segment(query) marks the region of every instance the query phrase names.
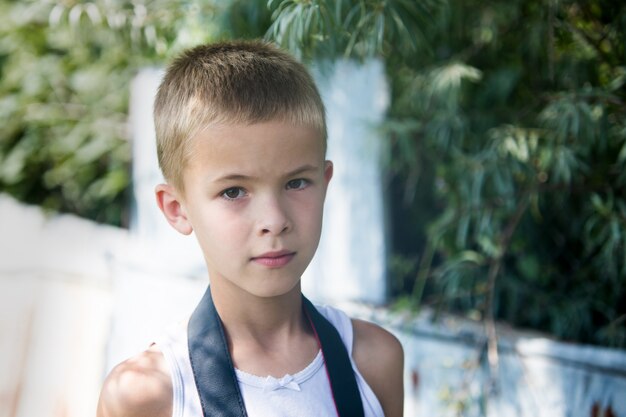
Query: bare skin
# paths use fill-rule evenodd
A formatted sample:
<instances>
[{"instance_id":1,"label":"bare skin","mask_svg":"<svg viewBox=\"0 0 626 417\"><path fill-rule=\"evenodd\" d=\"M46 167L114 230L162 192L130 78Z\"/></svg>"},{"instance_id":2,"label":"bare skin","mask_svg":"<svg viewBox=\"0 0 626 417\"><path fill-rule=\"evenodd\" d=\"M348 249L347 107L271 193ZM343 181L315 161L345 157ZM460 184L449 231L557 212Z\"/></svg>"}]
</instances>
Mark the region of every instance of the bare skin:
<instances>
[{"instance_id":1,"label":"bare skin","mask_svg":"<svg viewBox=\"0 0 626 417\"><path fill-rule=\"evenodd\" d=\"M108 376L103 385L97 410L97 417L141 417L145 416L172 417L172 383L167 365L161 352L153 346L140 354L123 362L114 368Z\"/></svg>"},{"instance_id":2,"label":"bare skin","mask_svg":"<svg viewBox=\"0 0 626 417\"><path fill-rule=\"evenodd\" d=\"M204 253L214 303L225 329L233 362L238 369L251 374L277 377L298 372L311 363L320 348L302 312L300 279L315 251L320 238L323 207L327 187L333 173L333 162L325 160L323 141L314 127L303 125L293 125L281 119L252 124L217 125L199 133L194 139L193 157L185 168L184 192L168 184L162 184L156 187L157 202L169 223L180 233L187 235L193 231ZM115 417L172 416L172 383L162 354L155 347L117 366L105 381L98 409L98 417ZM361 321L353 321L354 335L353 356L359 369L379 400L387 417L401 417L403 408L402 349L396 338L378 326Z\"/></svg>"},{"instance_id":3,"label":"bare skin","mask_svg":"<svg viewBox=\"0 0 626 417\"><path fill-rule=\"evenodd\" d=\"M359 370L375 394L381 404L386 417L403 417L403 401L404 397L403 378L404 355L402 346L395 336L382 328L372 323L353 319L352 323L354 332L354 338L352 354Z\"/></svg>"},{"instance_id":4,"label":"bare skin","mask_svg":"<svg viewBox=\"0 0 626 417\"><path fill-rule=\"evenodd\" d=\"M97 412L97 417L172 417L172 384L164 357L155 346L115 367L107 378L103 386ZM403 413L403 352L399 341L391 334L377 325L359 320L353 320L354 342L352 354L359 370L378 398L387 417L401 417ZM285 365L284 357L293 357L293 351L288 355L280 355L280 345L276 346L276 351L264 342L250 345L242 350L241 354L253 354L254 361L235 360L236 366L248 372L263 375L269 373L262 371L272 369L270 374L283 375L285 370L294 373L304 368L313 358L317 351L317 346L310 343L311 335L303 337L304 355L296 355L300 358ZM271 366L278 366L279 372Z\"/></svg>"}]
</instances>

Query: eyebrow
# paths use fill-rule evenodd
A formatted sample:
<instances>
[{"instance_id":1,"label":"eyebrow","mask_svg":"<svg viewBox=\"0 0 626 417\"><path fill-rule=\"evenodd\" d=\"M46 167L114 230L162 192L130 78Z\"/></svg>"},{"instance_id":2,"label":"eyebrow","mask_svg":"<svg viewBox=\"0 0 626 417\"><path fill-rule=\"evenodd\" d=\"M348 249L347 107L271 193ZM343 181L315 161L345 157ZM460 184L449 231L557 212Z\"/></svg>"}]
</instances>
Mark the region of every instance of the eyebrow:
<instances>
[{"instance_id":1,"label":"eyebrow","mask_svg":"<svg viewBox=\"0 0 626 417\"><path fill-rule=\"evenodd\" d=\"M212 182L240 181L255 179L257 177L242 174L232 173L234 174L229 174L215 178ZM290 177L309 172L316 171L319 169L317 166L308 164L297 168L295 170L291 171L284 175L286 177Z\"/></svg>"}]
</instances>

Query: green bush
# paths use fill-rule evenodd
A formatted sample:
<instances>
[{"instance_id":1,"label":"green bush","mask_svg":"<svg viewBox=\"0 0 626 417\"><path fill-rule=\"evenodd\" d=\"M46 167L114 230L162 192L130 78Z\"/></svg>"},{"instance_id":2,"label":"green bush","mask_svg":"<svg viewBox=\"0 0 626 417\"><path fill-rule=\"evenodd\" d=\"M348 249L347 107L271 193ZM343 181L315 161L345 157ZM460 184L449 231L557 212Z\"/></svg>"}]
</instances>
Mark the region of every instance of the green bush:
<instances>
[{"instance_id":1,"label":"green bush","mask_svg":"<svg viewBox=\"0 0 626 417\"><path fill-rule=\"evenodd\" d=\"M211 25L201 25L213 11L212 7L181 1L160 1L142 2L100 0L89 2L10 1L2 0L0 6L0 188L23 201L56 211L70 212L102 222L125 226L128 220L130 173L130 151L127 121L130 82L139 67L162 62L167 55L187 44L212 37Z\"/></svg>"}]
</instances>

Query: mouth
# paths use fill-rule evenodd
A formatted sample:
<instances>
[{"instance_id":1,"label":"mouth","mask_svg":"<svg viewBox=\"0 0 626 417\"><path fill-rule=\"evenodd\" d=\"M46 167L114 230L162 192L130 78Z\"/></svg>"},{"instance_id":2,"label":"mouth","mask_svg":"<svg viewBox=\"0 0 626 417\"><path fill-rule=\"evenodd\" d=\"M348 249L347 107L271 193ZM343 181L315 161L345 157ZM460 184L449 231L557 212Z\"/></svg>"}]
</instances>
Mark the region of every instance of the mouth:
<instances>
[{"instance_id":1,"label":"mouth","mask_svg":"<svg viewBox=\"0 0 626 417\"><path fill-rule=\"evenodd\" d=\"M278 251L268 252L258 256L251 258L252 261L261 265L272 268L278 268L283 266L289 263L293 258L296 254L296 252L285 250Z\"/></svg>"}]
</instances>

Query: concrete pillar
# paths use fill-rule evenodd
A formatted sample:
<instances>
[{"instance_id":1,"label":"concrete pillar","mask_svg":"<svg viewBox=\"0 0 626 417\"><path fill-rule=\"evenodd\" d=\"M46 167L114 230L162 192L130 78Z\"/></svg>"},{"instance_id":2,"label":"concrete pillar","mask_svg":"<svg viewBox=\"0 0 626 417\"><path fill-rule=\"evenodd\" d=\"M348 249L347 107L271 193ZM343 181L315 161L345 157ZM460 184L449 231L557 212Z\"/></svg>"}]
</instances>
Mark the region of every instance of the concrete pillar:
<instances>
[{"instance_id":1,"label":"concrete pillar","mask_svg":"<svg viewBox=\"0 0 626 417\"><path fill-rule=\"evenodd\" d=\"M363 65L348 61L340 61L327 71L315 71L316 78L327 109L329 137L328 156L335 164L334 175L327 198L322 238L318 252L303 277L303 287L305 294L318 301L335 301L356 300L378 303L384 302L386 295L385 235L381 156L385 152L384 141L376 135L376 126L382 119L388 103L388 91L384 75L384 67L380 61L371 61ZM146 243L149 250L169 260L168 267L177 268L178 274L195 276L203 274L204 264L195 239L180 235L168 225L155 204L154 186L163 180L157 164L152 108L155 94L163 72L155 69L145 69L138 74L132 85L131 100L131 116L133 144L133 161L134 203L131 219L131 235Z\"/></svg>"},{"instance_id":2,"label":"concrete pillar","mask_svg":"<svg viewBox=\"0 0 626 417\"><path fill-rule=\"evenodd\" d=\"M351 61L337 61L332 68L315 71L315 76L327 110L328 138L328 158L334 162L334 175L329 188L325 209L322 237L318 251L303 277L303 291L315 299L333 301L357 300L379 304L384 302L387 294L385 212L382 173L382 157L387 150L384 141L376 131L377 126L383 120L389 98L383 63L377 60L372 60L362 64Z\"/></svg>"}]
</instances>

